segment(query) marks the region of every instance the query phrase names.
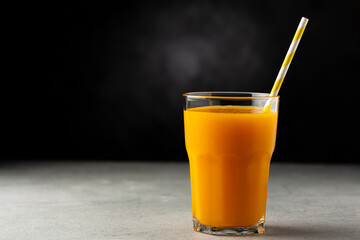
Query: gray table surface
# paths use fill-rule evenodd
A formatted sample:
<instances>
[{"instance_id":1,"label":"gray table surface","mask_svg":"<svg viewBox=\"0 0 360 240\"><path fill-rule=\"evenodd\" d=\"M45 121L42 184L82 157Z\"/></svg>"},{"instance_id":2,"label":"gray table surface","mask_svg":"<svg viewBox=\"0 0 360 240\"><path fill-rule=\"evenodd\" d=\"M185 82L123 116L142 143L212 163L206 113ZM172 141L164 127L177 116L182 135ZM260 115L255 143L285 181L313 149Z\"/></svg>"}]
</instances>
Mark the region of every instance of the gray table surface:
<instances>
[{"instance_id":1,"label":"gray table surface","mask_svg":"<svg viewBox=\"0 0 360 240\"><path fill-rule=\"evenodd\" d=\"M0 239L8 240L15 239L88 239L157 239L239 239L239 237L219 237L193 232L192 224L190 189L188 163L164 163L114 162L104 161L102 162L42 162L0 165ZM360 239L360 165L313 165L279 164L272 163L271 167L267 209L266 229L265 234L252 236L248 239Z\"/></svg>"}]
</instances>

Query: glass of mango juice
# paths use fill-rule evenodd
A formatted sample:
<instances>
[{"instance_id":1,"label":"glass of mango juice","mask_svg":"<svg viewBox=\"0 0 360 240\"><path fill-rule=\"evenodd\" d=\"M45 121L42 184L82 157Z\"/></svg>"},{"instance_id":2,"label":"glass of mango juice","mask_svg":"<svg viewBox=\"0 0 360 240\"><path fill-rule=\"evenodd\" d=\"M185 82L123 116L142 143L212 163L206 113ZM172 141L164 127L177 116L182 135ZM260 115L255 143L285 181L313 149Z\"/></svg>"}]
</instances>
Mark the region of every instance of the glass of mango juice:
<instances>
[{"instance_id":1,"label":"glass of mango juice","mask_svg":"<svg viewBox=\"0 0 360 240\"><path fill-rule=\"evenodd\" d=\"M192 206L193 218L193 226L195 231L214 235L246 235L264 232L269 169L271 157L275 148L278 114L279 96L272 97L265 93L239 92L193 92L183 94L185 140L190 168Z\"/></svg>"}]
</instances>

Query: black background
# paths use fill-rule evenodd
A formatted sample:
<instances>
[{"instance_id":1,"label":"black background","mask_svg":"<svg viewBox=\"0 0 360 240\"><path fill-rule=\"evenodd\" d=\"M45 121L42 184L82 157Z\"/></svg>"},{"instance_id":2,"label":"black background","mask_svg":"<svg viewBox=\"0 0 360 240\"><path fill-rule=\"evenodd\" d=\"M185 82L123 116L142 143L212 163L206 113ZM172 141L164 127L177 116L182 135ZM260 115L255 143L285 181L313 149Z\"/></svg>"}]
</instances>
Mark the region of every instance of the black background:
<instances>
[{"instance_id":1,"label":"black background","mask_svg":"<svg viewBox=\"0 0 360 240\"><path fill-rule=\"evenodd\" d=\"M4 10L11 12L4 22L3 38L7 42L2 46L8 54L4 57L2 88L2 159L91 159L140 160L187 160L184 143L181 94L190 91L208 91L212 90L269 92L273 84L302 15L309 18L309 22L280 92L281 97L277 144L272 161L293 162L358 163L360 109L359 86L359 1L245 1L177 1L119 2L115 5L93 3L77 4L54 3L12 7Z\"/></svg>"}]
</instances>

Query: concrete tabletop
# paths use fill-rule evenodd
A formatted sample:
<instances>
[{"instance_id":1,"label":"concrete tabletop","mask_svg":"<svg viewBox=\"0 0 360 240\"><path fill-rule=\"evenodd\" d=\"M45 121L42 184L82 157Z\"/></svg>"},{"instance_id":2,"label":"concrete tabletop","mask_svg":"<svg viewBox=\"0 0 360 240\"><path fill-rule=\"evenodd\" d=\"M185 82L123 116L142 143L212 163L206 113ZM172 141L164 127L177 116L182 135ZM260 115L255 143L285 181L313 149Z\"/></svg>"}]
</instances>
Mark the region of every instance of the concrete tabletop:
<instances>
[{"instance_id":1,"label":"concrete tabletop","mask_svg":"<svg viewBox=\"0 0 360 240\"><path fill-rule=\"evenodd\" d=\"M129 239L133 240L142 239L200 239L238 239L242 237L220 237L193 232L192 225L191 202L188 163L154 163L94 161L90 162L58 162L9 163L0 165L0 239L34 239L38 240L69 239ZM360 239L360 165L313 165L281 164L271 163L266 222L266 229L264 235L253 235L248 239Z\"/></svg>"}]
</instances>

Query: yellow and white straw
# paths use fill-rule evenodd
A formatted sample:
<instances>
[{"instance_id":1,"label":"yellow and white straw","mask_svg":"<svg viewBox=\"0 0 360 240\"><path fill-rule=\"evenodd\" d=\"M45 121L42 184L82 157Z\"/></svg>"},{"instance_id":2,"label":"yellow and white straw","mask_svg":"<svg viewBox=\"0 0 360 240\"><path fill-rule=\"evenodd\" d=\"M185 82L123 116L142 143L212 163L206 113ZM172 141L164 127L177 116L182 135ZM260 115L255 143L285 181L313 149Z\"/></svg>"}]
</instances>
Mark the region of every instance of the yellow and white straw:
<instances>
[{"instance_id":1,"label":"yellow and white straw","mask_svg":"<svg viewBox=\"0 0 360 240\"><path fill-rule=\"evenodd\" d=\"M275 82L271 91L270 96L277 96L283 81L290 65L294 55L302 36L306 26L307 26L308 20L307 18L303 17L302 18L299 24L296 32L292 41L282 65L278 74ZM271 106L271 101L268 101L265 106L264 109L266 112Z\"/></svg>"}]
</instances>

